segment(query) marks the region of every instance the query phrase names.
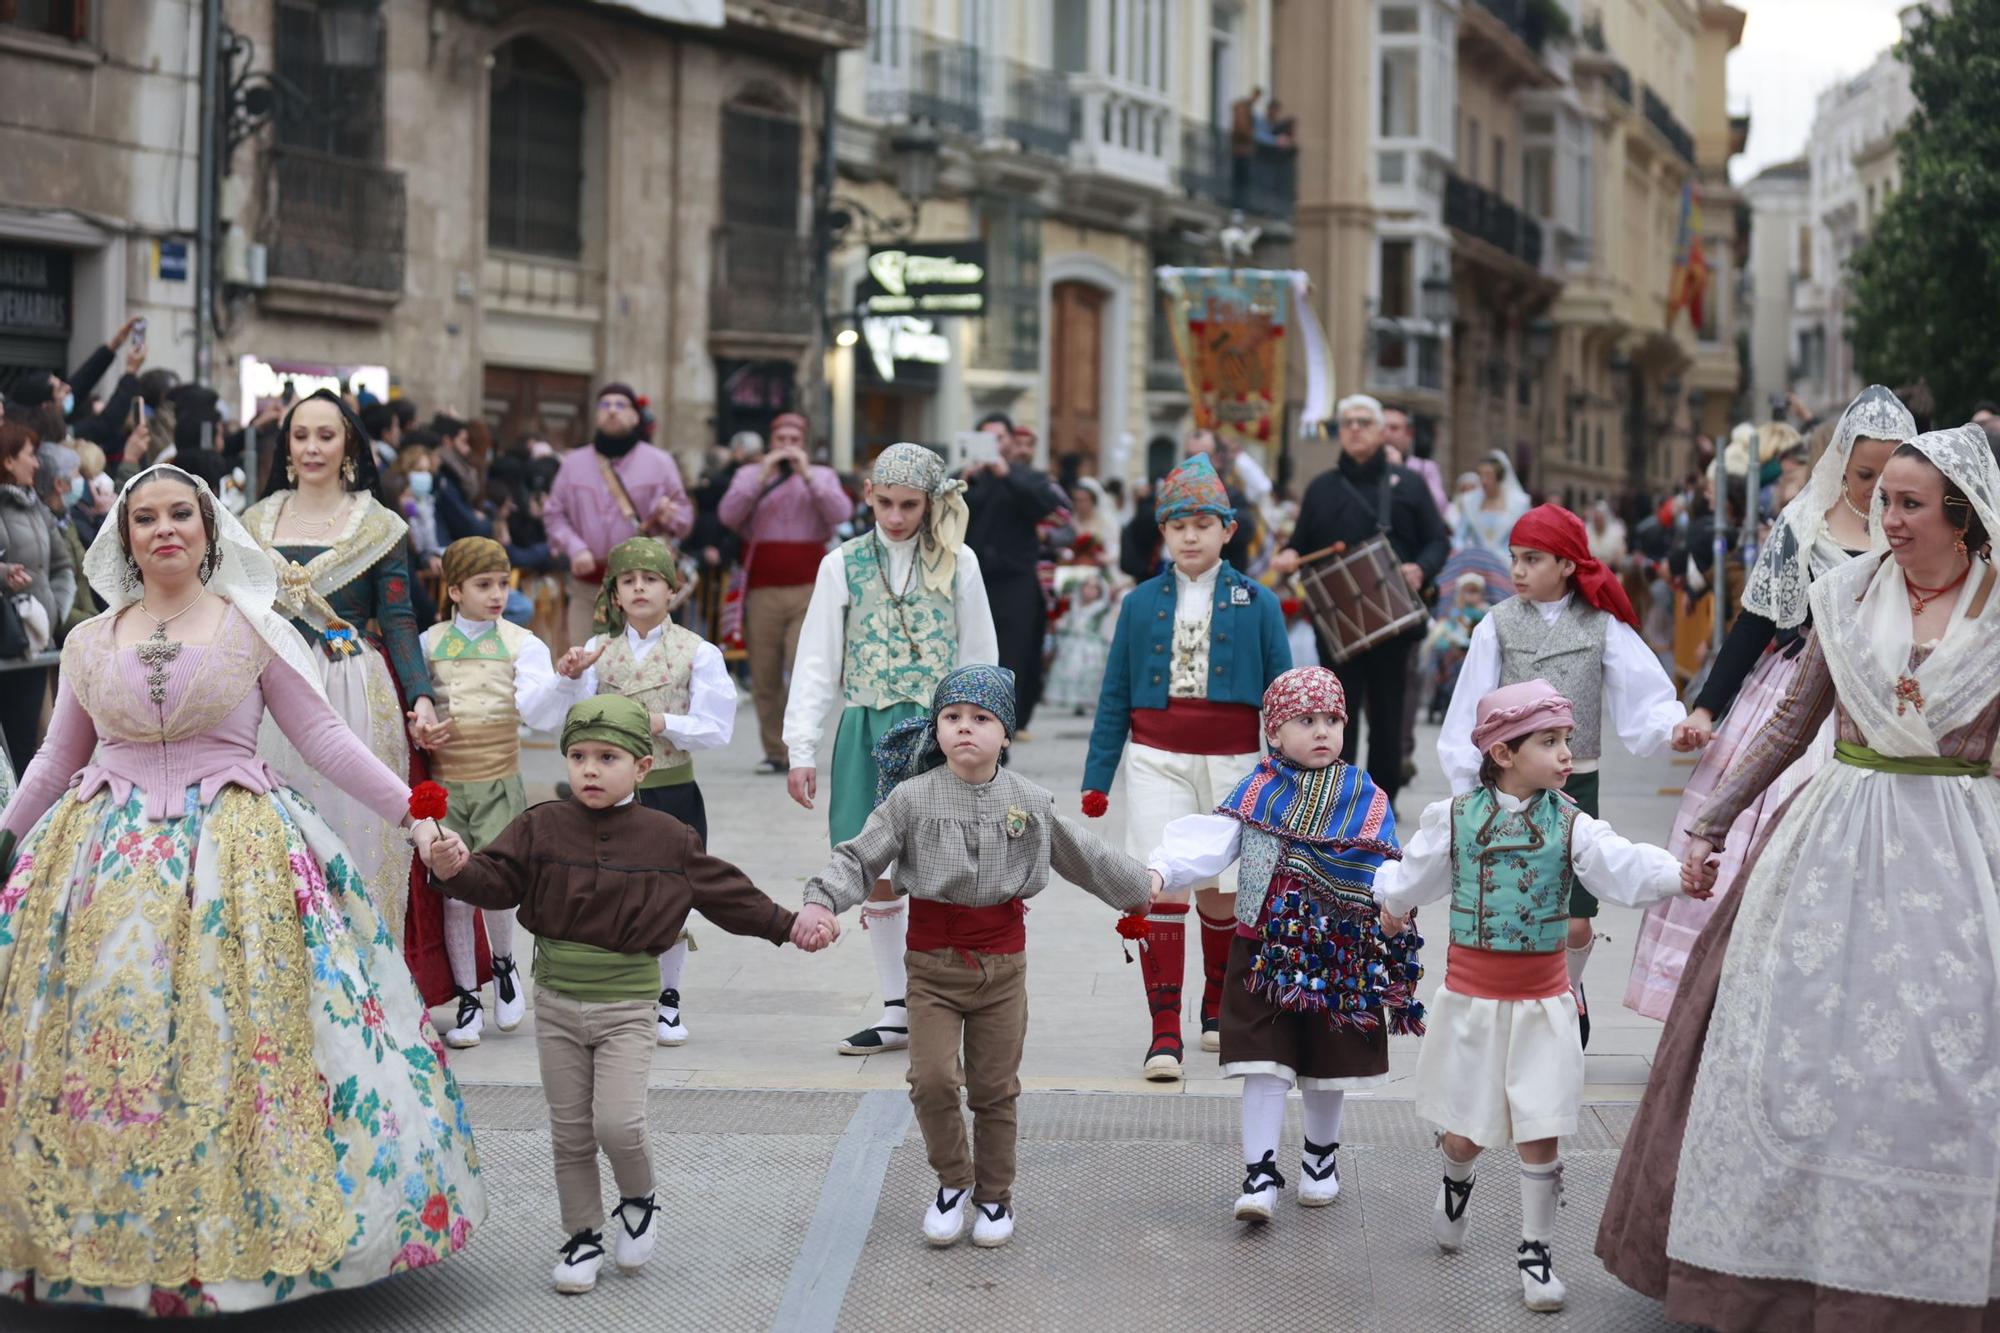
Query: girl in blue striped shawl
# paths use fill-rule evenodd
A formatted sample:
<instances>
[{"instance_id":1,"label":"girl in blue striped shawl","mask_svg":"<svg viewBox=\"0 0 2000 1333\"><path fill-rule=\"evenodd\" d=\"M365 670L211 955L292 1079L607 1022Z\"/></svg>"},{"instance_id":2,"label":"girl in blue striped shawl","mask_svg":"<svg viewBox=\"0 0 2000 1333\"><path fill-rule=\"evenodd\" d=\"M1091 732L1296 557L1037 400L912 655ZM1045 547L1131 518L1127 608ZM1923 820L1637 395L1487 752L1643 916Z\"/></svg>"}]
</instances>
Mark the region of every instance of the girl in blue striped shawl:
<instances>
[{"instance_id":1,"label":"girl in blue striped shawl","mask_svg":"<svg viewBox=\"0 0 2000 1333\"><path fill-rule=\"evenodd\" d=\"M1310 1208L1331 1203L1340 1191L1336 1154L1345 1092L1386 1082L1390 1032L1422 1033L1423 1008L1415 999L1420 941L1413 930L1385 939L1373 899L1373 878L1384 861L1400 857L1389 800L1362 769L1339 761L1347 715L1343 689L1332 671L1312 666L1286 671L1263 696L1263 726L1272 750L1210 815L1187 816L1169 823L1150 863L1169 890L1240 863L1235 935L1228 962L1221 1015L1221 1072L1244 1080L1242 1121L1246 1180L1233 1214L1244 1221L1267 1222L1284 1179L1275 1160L1287 1092L1295 1084L1302 1090L1305 1134L1297 1202Z\"/></svg>"}]
</instances>

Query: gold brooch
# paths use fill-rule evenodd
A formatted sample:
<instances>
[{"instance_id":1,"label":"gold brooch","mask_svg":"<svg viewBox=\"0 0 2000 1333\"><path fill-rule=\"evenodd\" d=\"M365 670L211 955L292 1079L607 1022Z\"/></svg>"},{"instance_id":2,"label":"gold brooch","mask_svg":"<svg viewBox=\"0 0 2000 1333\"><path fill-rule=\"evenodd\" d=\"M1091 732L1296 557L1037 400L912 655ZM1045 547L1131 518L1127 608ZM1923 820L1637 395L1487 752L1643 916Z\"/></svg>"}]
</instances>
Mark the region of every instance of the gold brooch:
<instances>
[{"instance_id":1,"label":"gold brooch","mask_svg":"<svg viewBox=\"0 0 2000 1333\"><path fill-rule=\"evenodd\" d=\"M1019 838L1026 830L1028 826L1028 817L1026 812L1017 807L1009 807L1005 817L1005 827L1007 835L1010 839Z\"/></svg>"},{"instance_id":2,"label":"gold brooch","mask_svg":"<svg viewBox=\"0 0 2000 1333\"><path fill-rule=\"evenodd\" d=\"M1914 706L1921 714L1925 702L1919 683L1913 676L1904 675L1898 679L1894 688L1894 696L1897 701L1897 712L1899 716L1905 714L1907 707Z\"/></svg>"}]
</instances>

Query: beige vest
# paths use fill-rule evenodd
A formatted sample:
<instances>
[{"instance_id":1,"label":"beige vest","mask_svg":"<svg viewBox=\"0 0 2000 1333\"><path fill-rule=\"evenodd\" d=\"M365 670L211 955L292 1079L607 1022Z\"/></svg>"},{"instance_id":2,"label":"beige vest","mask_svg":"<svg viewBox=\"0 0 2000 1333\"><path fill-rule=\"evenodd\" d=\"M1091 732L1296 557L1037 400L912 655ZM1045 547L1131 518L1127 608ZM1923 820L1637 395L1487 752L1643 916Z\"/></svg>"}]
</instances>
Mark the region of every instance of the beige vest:
<instances>
[{"instance_id":1,"label":"beige vest","mask_svg":"<svg viewBox=\"0 0 2000 1333\"><path fill-rule=\"evenodd\" d=\"M642 659L635 659L629 640L624 630L611 635L595 666L599 692L620 694L641 703L650 713L686 715L691 702L691 681L695 655L704 640L691 631L670 621L656 646ZM662 775L672 770L676 777L692 771L693 757L674 745L665 735L654 735L655 768L646 785L658 785Z\"/></svg>"},{"instance_id":2,"label":"beige vest","mask_svg":"<svg viewBox=\"0 0 2000 1333\"><path fill-rule=\"evenodd\" d=\"M516 702L515 661L530 632L503 619L490 631L470 640L451 622L433 626L423 634L425 653L436 694L435 703L440 719L452 722L452 734L446 745L430 753L433 774L444 781L494 781L520 773L520 719Z\"/></svg>"}]
</instances>

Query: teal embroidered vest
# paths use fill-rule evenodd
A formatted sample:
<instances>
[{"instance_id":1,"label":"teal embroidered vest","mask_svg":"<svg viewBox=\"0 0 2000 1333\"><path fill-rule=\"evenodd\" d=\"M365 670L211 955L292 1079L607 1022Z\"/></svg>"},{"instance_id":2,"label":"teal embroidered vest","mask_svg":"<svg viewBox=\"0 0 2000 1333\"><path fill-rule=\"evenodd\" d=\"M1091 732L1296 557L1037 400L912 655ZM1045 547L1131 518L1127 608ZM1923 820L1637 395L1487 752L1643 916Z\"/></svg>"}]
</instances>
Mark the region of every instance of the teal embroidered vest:
<instances>
[{"instance_id":1,"label":"teal embroidered vest","mask_svg":"<svg viewBox=\"0 0 2000 1333\"><path fill-rule=\"evenodd\" d=\"M1519 811L1509 811L1499 803L1491 786L1456 797L1452 803L1451 860L1454 890L1450 915L1451 941L1459 946L1499 952L1554 953L1566 947L1571 892L1574 882L1569 845L1578 807L1561 793L1544 792Z\"/></svg>"},{"instance_id":2,"label":"teal embroidered vest","mask_svg":"<svg viewBox=\"0 0 2000 1333\"><path fill-rule=\"evenodd\" d=\"M957 665L958 640L955 597L925 589L913 562L908 587L890 590L885 552L872 533L845 542L841 549L848 590L842 675L844 705L883 709L903 702L929 707L939 682Z\"/></svg>"}]
</instances>

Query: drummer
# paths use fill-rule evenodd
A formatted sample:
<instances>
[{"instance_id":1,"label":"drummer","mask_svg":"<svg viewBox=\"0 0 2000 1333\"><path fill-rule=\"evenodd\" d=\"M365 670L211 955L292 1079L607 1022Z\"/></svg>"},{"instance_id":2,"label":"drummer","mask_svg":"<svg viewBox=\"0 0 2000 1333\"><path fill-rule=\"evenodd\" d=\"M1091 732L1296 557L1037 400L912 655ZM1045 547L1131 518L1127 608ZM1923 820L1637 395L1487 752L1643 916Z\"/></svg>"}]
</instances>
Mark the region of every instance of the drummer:
<instances>
[{"instance_id":1,"label":"drummer","mask_svg":"<svg viewBox=\"0 0 2000 1333\"><path fill-rule=\"evenodd\" d=\"M1112 781L1124 755L1127 852L1143 862L1155 849L1167 824L1184 816L1209 813L1260 760L1260 707L1267 686L1292 665L1281 606L1273 593L1231 566L1221 554L1238 526L1224 485L1207 454L1195 454L1160 483L1155 511L1172 567L1134 588L1122 601L1092 732L1083 782L1083 811L1092 818L1105 814ZM1141 939L1142 976L1154 1028L1142 1071L1151 1081L1177 1081L1183 1074L1182 1002L1188 888L1162 895L1146 919L1124 922L1120 933ZM1197 886L1204 978L1200 1016L1202 1049L1218 1050L1222 985L1236 926L1233 868L1222 888L1213 877Z\"/></svg>"},{"instance_id":2,"label":"drummer","mask_svg":"<svg viewBox=\"0 0 2000 1333\"><path fill-rule=\"evenodd\" d=\"M1305 490L1291 540L1272 558L1271 569L1281 576L1297 571L1302 558L1338 544L1352 548L1385 531L1381 511L1387 510L1386 535L1401 564L1401 574L1414 593L1430 585L1450 553L1450 537L1426 482L1416 472L1390 463L1383 450L1383 408L1375 398L1358 394L1341 400L1337 413L1341 453L1337 466L1315 478ZM1410 687L1410 662L1425 637L1427 625L1419 622L1404 634L1336 663L1330 644L1316 633L1320 657L1339 676L1352 718L1365 719L1368 733L1367 772L1393 804L1405 780L1403 730L1405 693ZM1341 759L1350 764L1358 760L1361 726L1348 724Z\"/></svg>"}]
</instances>

